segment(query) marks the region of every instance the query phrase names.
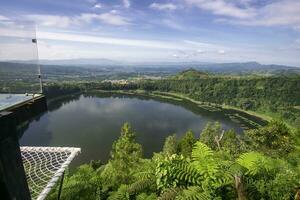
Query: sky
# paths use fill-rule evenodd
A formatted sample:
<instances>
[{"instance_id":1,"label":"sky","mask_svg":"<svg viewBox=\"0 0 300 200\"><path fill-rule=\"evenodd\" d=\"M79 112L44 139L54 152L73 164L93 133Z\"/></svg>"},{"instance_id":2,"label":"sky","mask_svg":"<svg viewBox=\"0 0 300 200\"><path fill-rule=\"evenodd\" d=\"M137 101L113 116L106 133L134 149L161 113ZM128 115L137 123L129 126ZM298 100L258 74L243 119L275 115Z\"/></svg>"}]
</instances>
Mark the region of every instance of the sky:
<instances>
[{"instance_id":1,"label":"sky","mask_svg":"<svg viewBox=\"0 0 300 200\"><path fill-rule=\"evenodd\" d=\"M0 59L24 59L36 56L34 48L24 45L24 35L34 37L34 26L25 24L33 21L36 25L38 44L39 58L53 60L83 58L100 58L120 61L141 62L185 62L189 61L210 62L242 62L255 61L266 64L280 64L300 66L300 0L8 0L0 0ZM23 22L26 26L20 26Z\"/></svg>"}]
</instances>

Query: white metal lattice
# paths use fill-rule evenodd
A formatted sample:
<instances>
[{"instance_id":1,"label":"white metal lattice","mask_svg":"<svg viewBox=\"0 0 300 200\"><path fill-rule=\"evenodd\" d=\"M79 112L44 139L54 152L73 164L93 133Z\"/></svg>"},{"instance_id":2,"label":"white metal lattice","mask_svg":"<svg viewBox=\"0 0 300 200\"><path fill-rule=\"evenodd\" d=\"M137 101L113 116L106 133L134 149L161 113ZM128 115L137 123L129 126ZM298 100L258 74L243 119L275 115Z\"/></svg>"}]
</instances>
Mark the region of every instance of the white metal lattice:
<instances>
[{"instance_id":1,"label":"white metal lattice","mask_svg":"<svg viewBox=\"0 0 300 200\"><path fill-rule=\"evenodd\" d=\"M70 163L73 159L81 150L80 148L66 147L32 147L24 146L20 148L24 167L32 199L42 200L46 198L47 195L61 176L66 168Z\"/></svg>"}]
</instances>

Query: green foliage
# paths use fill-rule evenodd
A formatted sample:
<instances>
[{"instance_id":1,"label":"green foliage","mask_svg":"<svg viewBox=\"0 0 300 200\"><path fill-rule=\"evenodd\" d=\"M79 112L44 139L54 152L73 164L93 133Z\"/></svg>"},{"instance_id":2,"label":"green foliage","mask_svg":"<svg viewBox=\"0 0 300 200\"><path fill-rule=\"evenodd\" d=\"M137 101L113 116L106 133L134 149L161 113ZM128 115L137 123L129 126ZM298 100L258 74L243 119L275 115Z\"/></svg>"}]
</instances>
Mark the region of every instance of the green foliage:
<instances>
[{"instance_id":1,"label":"green foliage","mask_svg":"<svg viewBox=\"0 0 300 200\"><path fill-rule=\"evenodd\" d=\"M246 148L245 143L237 134L234 130L227 130L229 131L225 131L223 136L220 142L220 144L223 150L234 156L234 157L238 155L242 152L246 151Z\"/></svg>"},{"instance_id":2,"label":"green foliage","mask_svg":"<svg viewBox=\"0 0 300 200\"><path fill-rule=\"evenodd\" d=\"M180 94L201 102L207 102L222 105L228 105L244 109L262 112L271 116L281 118L294 125L297 125L296 120L300 118L300 109L296 109L300 106L300 80L299 76L291 77L282 76L274 77L248 77L218 76L214 75L208 76L199 75L191 70L187 70L189 71L180 73L176 76L181 80L174 78L158 80L149 80L136 83L136 88L150 91L171 92Z\"/></svg>"},{"instance_id":3,"label":"green foliage","mask_svg":"<svg viewBox=\"0 0 300 200\"><path fill-rule=\"evenodd\" d=\"M257 152L250 152L241 155L237 160L237 163L241 165L245 169L244 174L246 182L249 192L249 196L254 199L258 198L279 200L280 199L291 199L295 194L295 189L299 187L300 183L300 171L285 161L280 159L276 159L269 157Z\"/></svg>"},{"instance_id":4,"label":"green foliage","mask_svg":"<svg viewBox=\"0 0 300 200\"><path fill-rule=\"evenodd\" d=\"M222 128L220 123L219 122L211 123L209 121L201 133L200 136L200 141L208 146L213 149L217 149L217 145L215 141L215 138L220 136L222 133Z\"/></svg>"},{"instance_id":5,"label":"green foliage","mask_svg":"<svg viewBox=\"0 0 300 200\"><path fill-rule=\"evenodd\" d=\"M175 199L178 200L211 200L212 198L210 194L203 192L203 189L201 187L195 186L191 186L181 192L181 194Z\"/></svg>"},{"instance_id":6,"label":"green foliage","mask_svg":"<svg viewBox=\"0 0 300 200\"><path fill-rule=\"evenodd\" d=\"M83 196L87 199L94 199L99 195L102 185L100 176L98 175L98 171L96 171L91 167L88 165L81 165L76 171L73 175L69 177L67 176L64 181L63 191L61 195L61 199L70 200L80 200ZM57 198L58 186L53 193L47 198L51 199L55 199Z\"/></svg>"},{"instance_id":7,"label":"green foliage","mask_svg":"<svg viewBox=\"0 0 300 200\"><path fill-rule=\"evenodd\" d=\"M167 188L169 189L165 189L158 198L158 200L175 200L175 199L180 193L182 189L180 188Z\"/></svg>"},{"instance_id":8,"label":"green foliage","mask_svg":"<svg viewBox=\"0 0 300 200\"><path fill-rule=\"evenodd\" d=\"M153 159L142 159L141 154L141 146L135 142L135 134L130 125L126 123L121 130L121 137L113 144L110 161L104 165L98 161L93 161L88 165L83 165L76 170L73 175L66 177L61 198L65 200L77 199L124 200L145 200L162 199L178 200L235 199L246 199L253 200L257 199L288 200L295 199L300 187L300 160L297 151L290 153L287 159L277 156L278 152L269 155L259 151L252 151L244 153L240 146L244 144L241 138L232 131L227 131L220 138L221 127L218 123L208 125L204 133L204 139L196 142L191 131L187 132L178 145L174 135L167 138L164 147L164 152L154 154ZM286 128L279 123L273 122L268 126L254 131L272 134L272 131L282 136L287 136ZM220 147L216 147L215 142L210 139L216 136L220 139ZM252 134L250 143L255 142L256 137L264 137L260 134L256 135ZM48 198L54 200L57 196L57 188ZM274 146L278 145L278 137L272 136ZM267 152L273 152L277 149L272 149ZM188 148L194 143L192 150ZM177 147L180 151L177 155Z\"/></svg>"},{"instance_id":9,"label":"green foliage","mask_svg":"<svg viewBox=\"0 0 300 200\"><path fill-rule=\"evenodd\" d=\"M157 195L153 193L149 194L143 193L139 195L136 197L136 200L157 200Z\"/></svg>"},{"instance_id":10,"label":"green foliage","mask_svg":"<svg viewBox=\"0 0 300 200\"><path fill-rule=\"evenodd\" d=\"M232 183L232 177L230 173L228 172L229 164L231 163L226 162L219 158L217 156L213 151L213 150L203 143L199 142L197 142L193 150L192 155L193 162L192 163L199 172L203 175L204 179L202 183L203 187L207 189L208 190L214 190L214 189L222 187L231 183Z\"/></svg>"},{"instance_id":11,"label":"green foliage","mask_svg":"<svg viewBox=\"0 0 300 200\"><path fill-rule=\"evenodd\" d=\"M131 200L131 198L129 197L131 197L128 191L128 186L126 185L121 185L116 192L112 192L108 199L109 200Z\"/></svg>"},{"instance_id":12,"label":"green foliage","mask_svg":"<svg viewBox=\"0 0 300 200\"><path fill-rule=\"evenodd\" d=\"M116 178L119 182L120 183L129 183L130 181L131 173L131 169L132 169L137 166L141 158L142 154L142 149L141 145L135 142L135 133L131 127L129 123L126 123L122 126L121 131L121 135L118 140L114 142L111 153L111 158L110 162L115 174Z\"/></svg>"},{"instance_id":13,"label":"green foliage","mask_svg":"<svg viewBox=\"0 0 300 200\"><path fill-rule=\"evenodd\" d=\"M263 152L269 155L274 156L278 155L282 157L283 156L285 156L292 151L294 147L293 142L294 144L291 132L284 123L277 121L272 121L266 126L261 128L248 131L246 131L246 135L250 140L253 149L256 150Z\"/></svg>"},{"instance_id":14,"label":"green foliage","mask_svg":"<svg viewBox=\"0 0 300 200\"><path fill-rule=\"evenodd\" d=\"M248 174L252 176L259 175L257 174L261 173L261 175L271 173L276 167L276 162L270 158L260 153L256 152L248 152L250 153L245 153L241 155L240 156L237 160L238 165L239 164L247 170L245 174L247 175Z\"/></svg>"},{"instance_id":15,"label":"green foliage","mask_svg":"<svg viewBox=\"0 0 300 200\"><path fill-rule=\"evenodd\" d=\"M202 177L200 173L199 173L191 166L189 164L183 157L184 156L179 156L174 154L174 155L165 158L157 163L157 165L155 175L157 179L156 178L156 183L158 190L163 190L172 187L176 187L181 185L185 185L185 186L197 183L200 184Z\"/></svg>"},{"instance_id":16,"label":"green foliage","mask_svg":"<svg viewBox=\"0 0 300 200\"><path fill-rule=\"evenodd\" d=\"M178 147L180 153L185 157L190 157L192 152L193 146L197 140L196 139L193 132L190 129L189 131L185 133L185 134L181 139L179 142Z\"/></svg>"},{"instance_id":17,"label":"green foliage","mask_svg":"<svg viewBox=\"0 0 300 200\"><path fill-rule=\"evenodd\" d=\"M91 160L90 162L90 166L95 170L99 168L103 165L105 164L100 161L101 160L94 161L96 160Z\"/></svg>"},{"instance_id":18,"label":"green foliage","mask_svg":"<svg viewBox=\"0 0 300 200\"><path fill-rule=\"evenodd\" d=\"M173 77L172 78L181 80L184 79L190 79L190 80L202 78L207 78L208 76L208 74L207 73L198 71L194 69L190 69L183 71L179 73Z\"/></svg>"},{"instance_id":19,"label":"green foliage","mask_svg":"<svg viewBox=\"0 0 300 200\"><path fill-rule=\"evenodd\" d=\"M163 154L169 156L170 156L177 153L178 147L176 136L177 135L170 135L172 136L168 136L165 141L163 148Z\"/></svg>"}]
</instances>

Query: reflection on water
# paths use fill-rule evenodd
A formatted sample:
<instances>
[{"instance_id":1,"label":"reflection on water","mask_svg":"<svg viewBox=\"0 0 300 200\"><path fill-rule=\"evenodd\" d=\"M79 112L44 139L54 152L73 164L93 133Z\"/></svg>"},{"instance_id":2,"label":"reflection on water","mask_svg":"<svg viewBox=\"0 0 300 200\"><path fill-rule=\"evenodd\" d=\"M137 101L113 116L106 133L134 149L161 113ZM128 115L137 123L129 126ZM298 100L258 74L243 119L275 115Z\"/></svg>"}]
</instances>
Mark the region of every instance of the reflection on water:
<instances>
[{"instance_id":1,"label":"reflection on water","mask_svg":"<svg viewBox=\"0 0 300 200\"><path fill-rule=\"evenodd\" d=\"M239 132L242 131L241 127L222 112L215 113L206 111L199 108L192 108L192 105L186 104L176 105L156 100L133 96L127 96L107 94L97 95L79 95L56 100L49 103L49 111L41 116L38 121L31 122L20 141L21 145L42 146L73 146L82 148L82 153L75 161L75 165L94 159L99 159L103 161L107 161L112 144L119 136L120 132L120 128L124 122L131 122L137 133L137 141L143 145L145 157L150 157L153 152L161 151L165 137L174 133L181 137L188 129L192 129L197 137L207 122L212 121L220 121L224 129L228 129L232 128Z\"/></svg>"}]
</instances>

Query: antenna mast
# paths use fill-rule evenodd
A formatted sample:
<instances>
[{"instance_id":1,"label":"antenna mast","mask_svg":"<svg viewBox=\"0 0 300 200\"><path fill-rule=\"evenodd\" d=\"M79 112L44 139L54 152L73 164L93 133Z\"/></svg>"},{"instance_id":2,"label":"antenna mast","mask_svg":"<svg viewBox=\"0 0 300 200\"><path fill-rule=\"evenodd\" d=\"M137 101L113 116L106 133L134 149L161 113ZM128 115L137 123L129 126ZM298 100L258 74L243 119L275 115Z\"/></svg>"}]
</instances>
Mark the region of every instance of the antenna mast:
<instances>
[{"instance_id":1,"label":"antenna mast","mask_svg":"<svg viewBox=\"0 0 300 200\"><path fill-rule=\"evenodd\" d=\"M41 67L39 61L39 54L38 50L37 37L37 33L36 35L37 28L35 24L35 38L32 39L32 43L35 43L36 44L37 54L37 59L38 71L38 75L40 90L41 95L43 92L42 78L41 71Z\"/></svg>"}]
</instances>

